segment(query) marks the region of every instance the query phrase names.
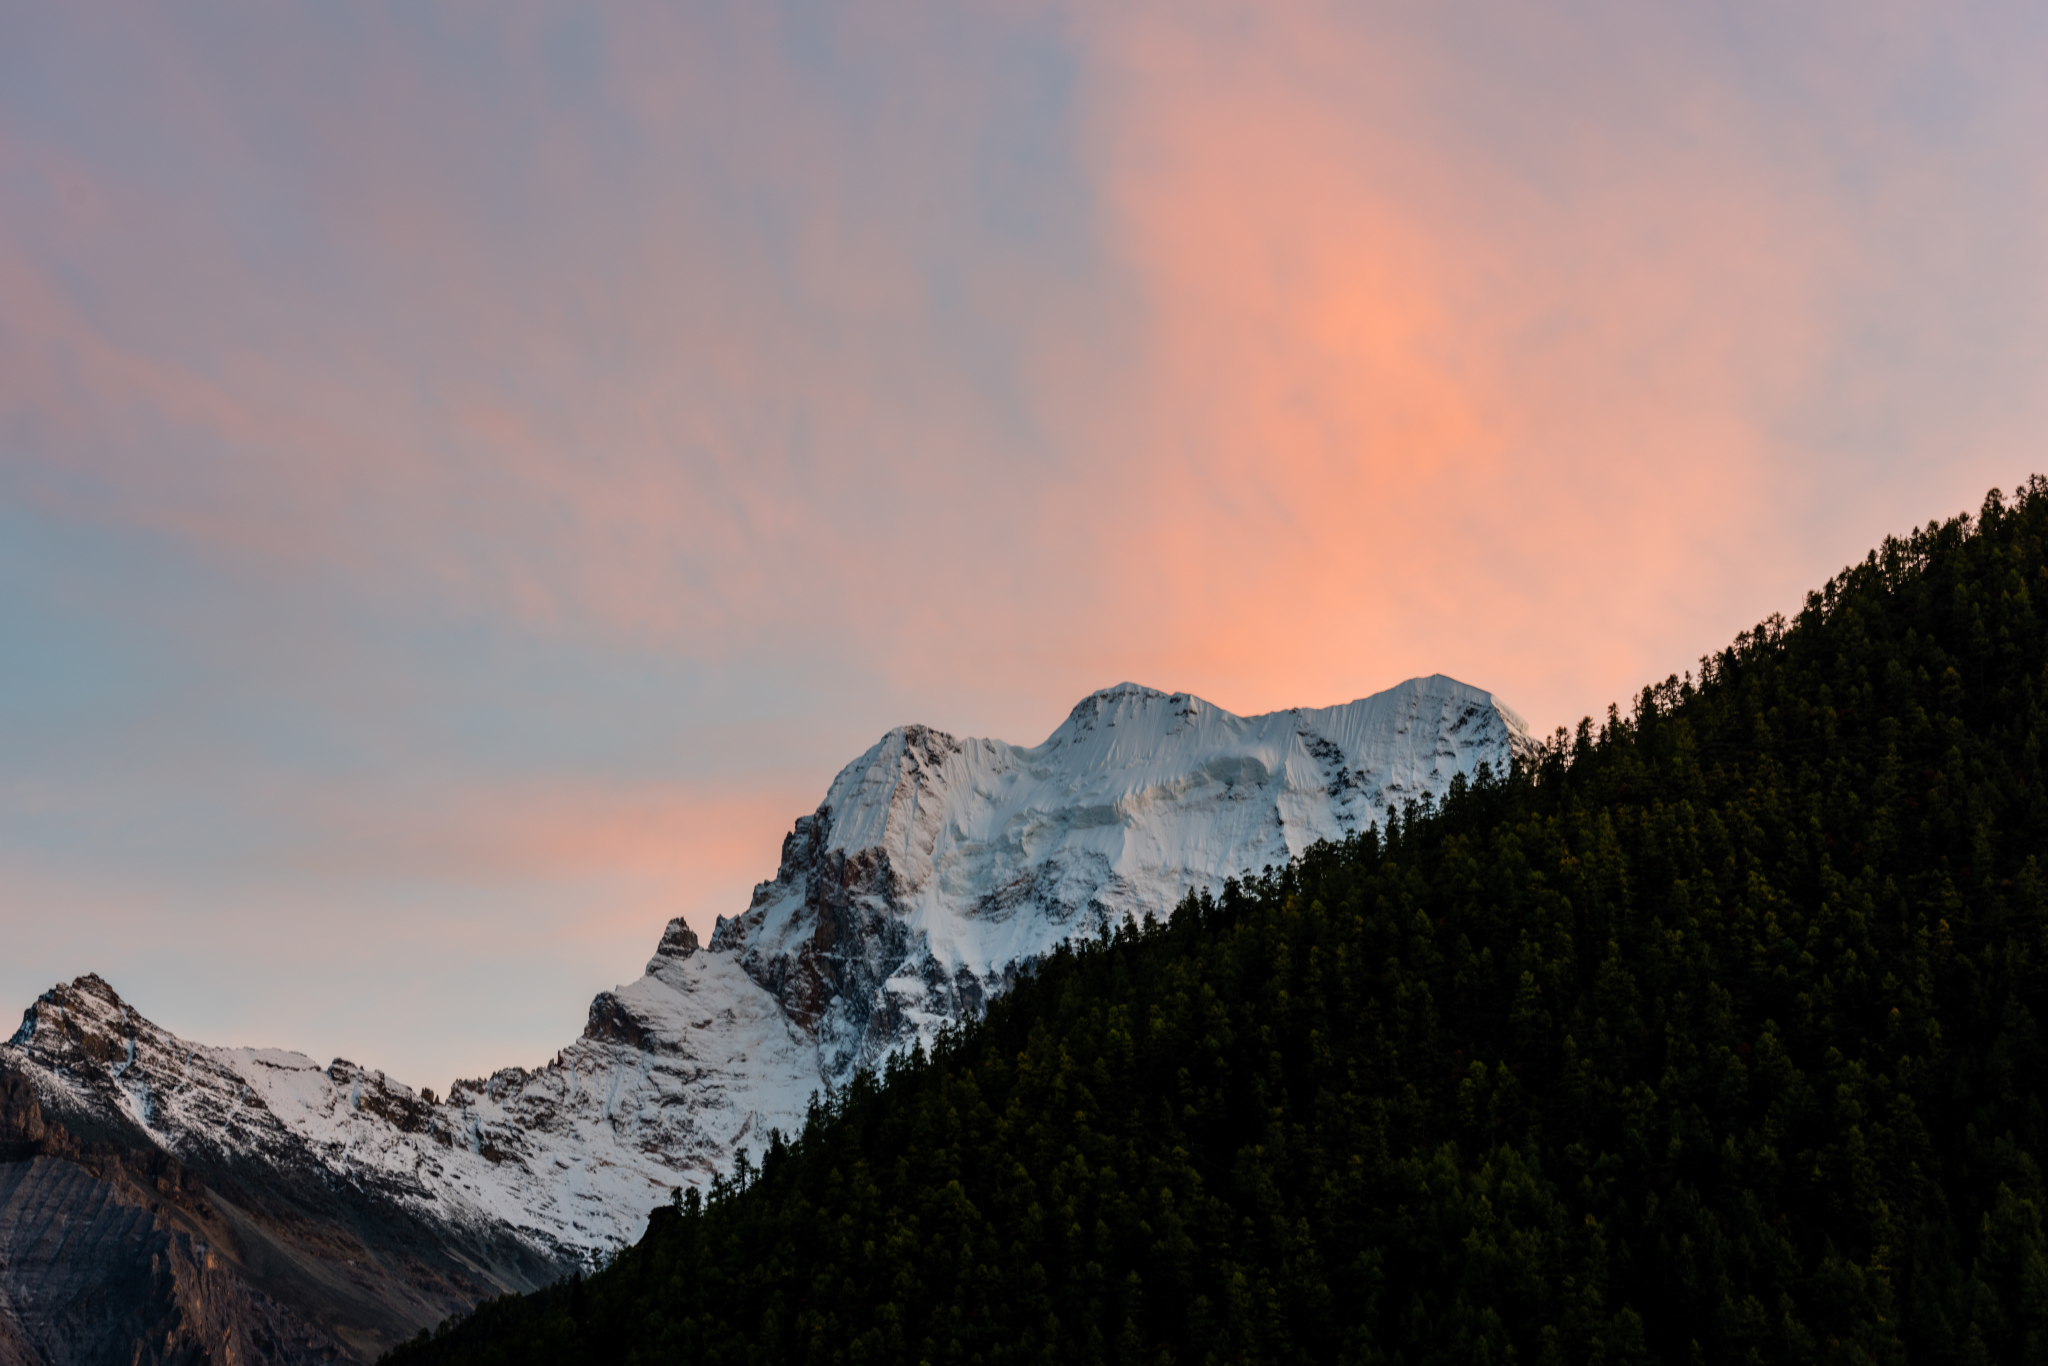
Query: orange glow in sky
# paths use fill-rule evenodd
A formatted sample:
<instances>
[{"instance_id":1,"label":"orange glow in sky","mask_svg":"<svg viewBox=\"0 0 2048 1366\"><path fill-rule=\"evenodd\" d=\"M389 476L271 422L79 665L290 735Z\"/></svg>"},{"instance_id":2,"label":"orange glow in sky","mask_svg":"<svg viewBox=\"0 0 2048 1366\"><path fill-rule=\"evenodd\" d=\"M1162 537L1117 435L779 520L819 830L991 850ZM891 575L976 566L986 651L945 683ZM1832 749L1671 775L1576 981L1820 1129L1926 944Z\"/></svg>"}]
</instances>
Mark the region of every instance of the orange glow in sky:
<instances>
[{"instance_id":1,"label":"orange glow in sky","mask_svg":"<svg viewBox=\"0 0 2048 1366\"><path fill-rule=\"evenodd\" d=\"M188 1035L351 1055L419 1083L546 1055L578 1027L590 992L636 974L668 916L734 914L839 767L902 721L1035 742L1089 690L1130 678L1246 712L1341 702L1439 670L1496 692L1547 731L1682 669L1893 533L2041 470L2048 426L2048 19L2022 5L1446 6L1181 4L387 7L24 9L0 55L0 626L16 644L0 701L0 1004L90 969Z\"/></svg>"}]
</instances>

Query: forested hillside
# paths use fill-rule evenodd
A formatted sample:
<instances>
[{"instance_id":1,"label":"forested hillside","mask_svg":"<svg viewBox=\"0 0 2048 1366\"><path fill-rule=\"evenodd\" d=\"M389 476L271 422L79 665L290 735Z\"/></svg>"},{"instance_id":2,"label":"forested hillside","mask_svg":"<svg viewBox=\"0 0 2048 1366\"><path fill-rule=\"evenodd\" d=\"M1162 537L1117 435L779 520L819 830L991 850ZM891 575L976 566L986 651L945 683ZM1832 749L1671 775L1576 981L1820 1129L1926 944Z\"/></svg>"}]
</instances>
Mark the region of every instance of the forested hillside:
<instances>
[{"instance_id":1,"label":"forested hillside","mask_svg":"<svg viewBox=\"0 0 2048 1366\"><path fill-rule=\"evenodd\" d=\"M1458 788L1444 805L1181 907L1172 918L1054 958L933 1053L852 1086L739 1178L654 1219L646 1238L598 1275L525 1300L500 1300L392 1360L414 1362L1217 1362L2032 1361L2048 1359L2048 1244L2042 1231L2048 962L2048 796L2041 759L2048 695L2048 485L2037 480L2013 500L1886 545L1813 595L1794 622L1776 620L1551 746L1534 768Z\"/></svg>"}]
</instances>

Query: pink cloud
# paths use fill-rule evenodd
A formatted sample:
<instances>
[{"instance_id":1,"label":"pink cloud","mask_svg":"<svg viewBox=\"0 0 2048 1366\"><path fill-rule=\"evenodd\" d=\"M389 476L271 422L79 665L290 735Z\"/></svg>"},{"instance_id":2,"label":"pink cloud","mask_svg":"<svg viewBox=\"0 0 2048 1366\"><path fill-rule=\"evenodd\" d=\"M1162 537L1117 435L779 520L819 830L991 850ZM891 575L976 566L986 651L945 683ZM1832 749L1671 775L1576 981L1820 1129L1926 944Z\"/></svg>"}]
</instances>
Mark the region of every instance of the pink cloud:
<instances>
[{"instance_id":1,"label":"pink cloud","mask_svg":"<svg viewBox=\"0 0 2048 1366\"><path fill-rule=\"evenodd\" d=\"M990 246L966 199L1000 109L980 68L902 10L837 20L829 40L877 85L854 119L793 58L786 18L628 9L604 36L601 98L569 103L547 83L541 11L463 32L492 51L504 89L479 94L372 21L357 49L259 64L235 103L174 31L159 32L166 111L217 181L279 175L246 106L280 108L307 164L272 189L301 234L296 262L267 260L147 180L90 168L18 137L0 146L9 173L53 188L0 242L9 421L43 432L38 458L91 477L71 513L160 526L211 550L555 629L595 630L732 658L808 636L927 695L992 686L1050 698L1133 672L1245 707L1344 697L1438 666L1502 687L1556 720L1688 659L1829 567L1794 540L1820 459L1782 421L1851 349L1841 303L1901 270L1899 238L1869 229L1872 198L1837 183L1842 160L1879 165L1877 207L1892 215L1953 183L1926 149L1831 143L1870 95L1843 64L1790 70L1813 115L1799 123L1687 47L1696 33L1627 13L1572 26L1495 14L1480 39L1438 16L1206 5L1083 10L1047 23L1079 44L1071 154L1085 179L1087 248L1070 262ZM1914 481L1955 501L2005 470L2026 424L1952 478ZM1895 18L1860 50L1881 84L1925 32ZM91 308L52 282L52 253L83 270L101 295ZM933 290L936 265L957 275L968 321L949 323ZM964 358L962 340L993 347L986 372ZM1868 389L1891 372L1850 359ZM1844 555L1887 524L1845 532Z\"/></svg>"},{"instance_id":2,"label":"pink cloud","mask_svg":"<svg viewBox=\"0 0 2048 1366\"><path fill-rule=\"evenodd\" d=\"M1841 70L1791 71L1822 107L1798 122L1686 50L1692 35L1645 15L1612 13L1606 42L1526 16L1495 14L1478 40L1434 12L1216 5L1081 10L1091 65L1094 162L1117 242L1149 309L1137 384L1114 415L1083 414L1119 453L1091 530L1119 600L1103 632L1182 685L1246 708L1335 699L1435 667L1502 689L1546 723L1568 719L1692 659L1767 610L1796 608L1799 593L1882 533L1883 523L1839 526L1811 481L1860 469L1788 431L1787 415L1843 364L1906 386L1918 380L1859 350L1844 304L1903 266L1899 234L1872 230L1866 197L1843 191L1838 126L1894 136L1869 153L1896 194L1953 184L1936 149L1917 147L1866 109L1914 58L1917 32L1890 33L1864 86L1841 93ZM1961 461L1926 450L1904 496L1974 502L1984 483L2015 478L2023 446L1975 442ZM1514 49L1525 80L1495 88L1471 48ZM1954 411L1951 440L1982 431L1982 414Z\"/></svg>"},{"instance_id":3,"label":"pink cloud","mask_svg":"<svg viewBox=\"0 0 2048 1366\"><path fill-rule=\"evenodd\" d=\"M649 924L732 911L833 772L887 725L913 720L1034 742L1088 689L1132 676L1244 711L1341 701L1435 669L1499 690L1540 725L1568 723L1779 610L1886 531L1961 508L2037 463L2048 420L2048 265L2037 46L1998 31L1993 10L1827 5L1798 13L1196 4L931 10L625 6L558 72L567 8L464 8L408 30L407 11L236 12L210 30L144 6L77 22L94 84L77 120L0 122L0 473L16 512L167 540L229 578L308 588L258 621L199 603L161 634L228 660L213 676L283 692L379 777L351 790L278 761L241 789L191 706L173 699L119 730L117 793L74 793L82 812L191 780L290 825L251 865L314 922L372 902L398 926L435 896L527 907L523 942L639 956ZM417 703L411 659L351 657L336 602L391 638L461 623L578 648L718 666L740 699L785 686L811 724L701 758L716 717L686 717L670 781L548 764L487 781L390 719ZM734 787L734 773L799 768L786 786Z\"/></svg>"}]
</instances>

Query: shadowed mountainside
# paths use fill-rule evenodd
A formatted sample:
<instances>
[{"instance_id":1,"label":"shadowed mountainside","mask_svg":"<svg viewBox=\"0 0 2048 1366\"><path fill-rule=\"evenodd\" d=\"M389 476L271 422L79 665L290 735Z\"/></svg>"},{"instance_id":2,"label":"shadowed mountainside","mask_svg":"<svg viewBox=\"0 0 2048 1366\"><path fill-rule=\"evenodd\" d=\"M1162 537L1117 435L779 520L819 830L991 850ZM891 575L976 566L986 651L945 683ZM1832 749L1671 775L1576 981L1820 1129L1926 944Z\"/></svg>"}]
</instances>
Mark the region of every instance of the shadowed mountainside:
<instances>
[{"instance_id":1,"label":"shadowed mountainside","mask_svg":"<svg viewBox=\"0 0 2048 1366\"><path fill-rule=\"evenodd\" d=\"M184 1161L117 1116L49 1114L26 1075L0 1061L0 1360L58 1366L144 1361L301 1363L372 1359L394 1341L487 1295L546 1283L564 1270L519 1242L436 1225L373 1192L334 1183L318 1165L273 1161L235 1165L208 1154ZM55 992L61 1003L116 997L95 978Z\"/></svg>"}]
</instances>

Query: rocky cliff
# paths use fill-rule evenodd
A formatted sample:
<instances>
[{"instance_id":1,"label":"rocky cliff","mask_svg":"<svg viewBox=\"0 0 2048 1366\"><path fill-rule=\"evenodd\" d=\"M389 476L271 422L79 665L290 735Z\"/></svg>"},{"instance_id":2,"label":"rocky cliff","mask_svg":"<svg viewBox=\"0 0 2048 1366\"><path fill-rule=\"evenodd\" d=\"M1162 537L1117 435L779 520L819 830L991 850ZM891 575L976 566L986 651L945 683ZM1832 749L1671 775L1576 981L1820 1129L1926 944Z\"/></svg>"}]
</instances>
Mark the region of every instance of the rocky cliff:
<instances>
[{"instance_id":1,"label":"rocky cliff","mask_svg":"<svg viewBox=\"0 0 2048 1366\"><path fill-rule=\"evenodd\" d=\"M242 1147L208 1142L187 1113L159 1112L147 1088L166 1086L167 1037L128 1011L105 983L89 976L45 994L30 1011L43 1045L24 1049L20 1035L0 1061L0 1361L65 1366L120 1362L321 1362L370 1359L391 1343L493 1294L546 1284L570 1266L506 1230L448 1225L346 1175L318 1153L287 1141ZM143 1100L145 1124L116 1108L74 1104L109 1091ZM54 1056L61 1087L42 1069ZM114 1019L128 1026L124 1035L105 1028Z\"/></svg>"}]
</instances>

